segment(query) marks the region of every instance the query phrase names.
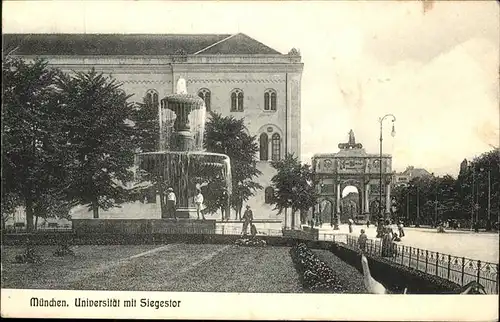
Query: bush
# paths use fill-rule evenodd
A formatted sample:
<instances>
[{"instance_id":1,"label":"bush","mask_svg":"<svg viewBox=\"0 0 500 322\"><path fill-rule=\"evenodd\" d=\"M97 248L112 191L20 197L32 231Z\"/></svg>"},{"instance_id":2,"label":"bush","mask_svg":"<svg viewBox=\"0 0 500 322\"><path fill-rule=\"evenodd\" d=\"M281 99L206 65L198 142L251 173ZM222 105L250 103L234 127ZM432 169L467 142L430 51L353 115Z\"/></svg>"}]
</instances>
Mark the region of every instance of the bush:
<instances>
[{"instance_id":1,"label":"bush","mask_svg":"<svg viewBox=\"0 0 500 322\"><path fill-rule=\"evenodd\" d=\"M457 294L461 289L459 285L437 276L430 275L415 269L398 264L386 259L365 254L368 260L371 274L373 278L381 283L392 293L403 293L404 289L407 288L407 293L416 294ZM346 245L334 244L331 250L334 254L357 269L362 273L361 258L361 254L359 250L350 247Z\"/></svg>"},{"instance_id":2,"label":"bush","mask_svg":"<svg viewBox=\"0 0 500 322\"><path fill-rule=\"evenodd\" d=\"M305 244L301 243L291 248L290 251L291 257L296 269L299 274L299 278L305 291L322 293L326 292L345 293L346 289L342 284L340 279L336 276L334 272L327 264L321 261Z\"/></svg>"},{"instance_id":3,"label":"bush","mask_svg":"<svg viewBox=\"0 0 500 322\"><path fill-rule=\"evenodd\" d=\"M236 245L243 246L252 246L263 247L267 245L266 241L254 238L250 239L246 238L242 239L237 239L235 242Z\"/></svg>"},{"instance_id":4,"label":"bush","mask_svg":"<svg viewBox=\"0 0 500 322\"><path fill-rule=\"evenodd\" d=\"M28 263L32 264L33 263L40 263L41 261L41 257L37 254L36 253L34 248L32 245L28 245L24 253L15 256L15 262L20 264L24 264Z\"/></svg>"}]
</instances>

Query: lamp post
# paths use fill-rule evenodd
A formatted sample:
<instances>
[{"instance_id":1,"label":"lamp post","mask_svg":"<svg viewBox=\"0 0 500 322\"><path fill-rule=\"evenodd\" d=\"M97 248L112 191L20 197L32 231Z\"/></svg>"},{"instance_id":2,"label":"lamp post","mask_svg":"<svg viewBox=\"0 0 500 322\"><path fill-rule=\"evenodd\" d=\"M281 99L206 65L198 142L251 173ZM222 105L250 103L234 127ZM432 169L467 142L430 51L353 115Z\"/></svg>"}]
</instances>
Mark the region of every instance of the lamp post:
<instances>
[{"instance_id":1,"label":"lamp post","mask_svg":"<svg viewBox=\"0 0 500 322\"><path fill-rule=\"evenodd\" d=\"M383 211L382 198L383 176L382 164L383 156L383 152L382 154L383 148L383 121L391 116L392 120L392 129L391 134L393 138L395 135L395 131L394 122L396 121L396 117L392 114L387 114L380 118L379 117L380 131L380 162L379 166L380 170L379 194L379 218L382 217Z\"/></svg>"}]
</instances>

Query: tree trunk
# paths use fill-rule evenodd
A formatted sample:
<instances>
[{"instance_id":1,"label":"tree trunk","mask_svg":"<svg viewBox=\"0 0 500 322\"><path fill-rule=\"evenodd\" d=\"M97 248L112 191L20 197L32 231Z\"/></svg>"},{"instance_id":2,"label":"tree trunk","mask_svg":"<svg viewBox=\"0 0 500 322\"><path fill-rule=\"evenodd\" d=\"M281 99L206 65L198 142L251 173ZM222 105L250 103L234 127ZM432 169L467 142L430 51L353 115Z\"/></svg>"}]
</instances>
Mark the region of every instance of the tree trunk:
<instances>
[{"instance_id":1,"label":"tree trunk","mask_svg":"<svg viewBox=\"0 0 500 322\"><path fill-rule=\"evenodd\" d=\"M34 230L37 230L38 226L38 218L40 217L36 216L35 215L35 219Z\"/></svg>"},{"instance_id":2,"label":"tree trunk","mask_svg":"<svg viewBox=\"0 0 500 322\"><path fill-rule=\"evenodd\" d=\"M160 187L159 191L160 205L161 214L161 218L165 218L166 216L166 210L165 199L164 194L162 189ZM155 197L156 199L156 196Z\"/></svg>"},{"instance_id":3,"label":"tree trunk","mask_svg":"<svg viewBox=\"0 0 500 322\"><path fill-rule=\"evenodd\" d=\"M26 197L25 202L26 223L26 228L28 232L34 231L33 230L33 200L31 195L30 195Z\"/></svg>"},{"instance_id":4,"label":"tree trunk","mask_svg":"<svg viewBox=\"0 0 500 322\"><path fill-rule=\"evenodd\" d=\"M295 211L292 207L291 216L291 229L295 229Z\"/></svg>"},{"instance_id":5,"label":"tree trunk","mask_svg":"<svg viewBox=\"0 0 500 322\"><path fill-rule=\"evenodd\" d=\"M93 217L94 219L98 219L99 217L99 208L97 200L94 200L92 203Z\"/></svg>"}]
</instances>

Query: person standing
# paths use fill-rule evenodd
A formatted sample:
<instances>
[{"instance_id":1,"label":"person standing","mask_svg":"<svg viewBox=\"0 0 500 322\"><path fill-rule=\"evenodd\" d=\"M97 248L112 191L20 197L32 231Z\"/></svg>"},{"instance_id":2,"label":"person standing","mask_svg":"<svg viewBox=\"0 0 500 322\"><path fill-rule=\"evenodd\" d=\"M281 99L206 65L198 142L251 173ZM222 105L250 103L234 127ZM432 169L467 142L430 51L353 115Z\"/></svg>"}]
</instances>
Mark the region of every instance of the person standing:
<instances>
[{"instance_id":1,"label":"person standing","mask_svg":"<svg viewBox=\"0 0 500 322\"><path fill-rule=\"evenodd\" d=\"M352 233L353 231L352 224L353 226L353 221L350 217L348 220L349 233Z\"/></svg>"},{"instance_id":2,"label":"person standing","mask_svg":"<svg viewBox=\"0 0 500 322\"><path fill-rule=\"evenodd\" d=\"M367 235L365 234L365 230L363 229L361 229L361 233L358 239L358 245L361 250L364 251L366 250L367 239Z\"/></svg>"},{"instance_id":3,"label":"person standing","mask_svg":"<svg viewBox=\"0 0 500 322\"><path fill-rule=\"evenodd\" d=\"M252 225L253 217L253 213L249 205L247 205L243 217L244 222L243 223L242 235L246 235L247 234L247 230L249 225Z\"/></svg>"},{"instance_id":4,"label":"person standing","mask_svg":"<svg viewBox=\"0 0 500 322\"><path fill-rule=\"evenodd\" d=\"M204 214L202 213L201 213L204 200L203 194L202 194L200 189L198 187L197 192L197 193L194 199L195 204L197 213L197 218L199 221L200 217L200 212L202 215L202 219L205 220Z\"/></svg>"},{"instance_id":5,"label":"person standing","mask_svg":"<svg viewBox=\"0 0 500 322\"><path fill-rule=\"evenodd\" d=\"M169 217L174 217L172 218L176 219L176 196L172 188L170 186L167 190L167 212Z\"/></svg>"},{"instance_id":6,"label":"person standing","mask_svg":"<svg viewBox=\"0 0 500 322\"><path fill-rule=\"evenodd\" d=\"M399 236L400 238L405 236L403 228L403 226L402 222L399 222L398 225Z\"/></svg>"},{"instance_id":7,"label":"person standing","mask_svg":"<svg viewBox=\"0 0 500 322\"><path fill-rule=\"evenodd\" d=\"M222 221L227 220L225 221L229 221L228 205L229 197L228 193L226 188L223 188L221 198L221 203L220 208L222 217Z\"/></svg>"},{"instance_id":8,"label":"person standing","mask_svg":"<svg viewBox=\"0 0 500 322\"><path fill-rule=\"evenodd\" d=\"M369 229L370 223L369 219L368 221L367 219L366 226L367 224L367 229Z\"/></svg>"}]
</instances>

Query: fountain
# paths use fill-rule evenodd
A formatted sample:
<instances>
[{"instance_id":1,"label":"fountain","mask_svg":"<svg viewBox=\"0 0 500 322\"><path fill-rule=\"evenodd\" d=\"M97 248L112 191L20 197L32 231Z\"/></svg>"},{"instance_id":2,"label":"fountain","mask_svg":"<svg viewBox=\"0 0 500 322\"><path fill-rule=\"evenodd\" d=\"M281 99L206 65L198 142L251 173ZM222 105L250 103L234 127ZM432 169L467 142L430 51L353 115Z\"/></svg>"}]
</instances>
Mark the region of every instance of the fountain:
<instances>
[{"instance_id":1,"label":"fountain","mask_svg":"<svg viewBox=\"0 0 500 322\"><path fill-rule=\"evenodd\" d=\"M223 154L205 152L203 148L203 141L206 109L203 101L199 96L187 94L186 83L183 78L179 78L176 93L162 99L159 111L159 126L160 130L159 151L142 153L139 154L139 167L148 173L158 185L159 190L162 218L169 218L169 214L165 211L163 191L167 188L172 188L177 198L176 218L196 218L196 211L193 200L196 188L206 183L206 181L214 178L223 179L227 192L231 194L231 173L229 157ZM226 207L229 208L229 200Z\"/></svg>"},{"instance_id":2,"label":"fountain","mask_svg":"<svg viewBox=\"0 0 500 322\"><path fill-rule=\"evenodd\" d=\"M230 197L231 191L231 172L229 156L222 154L204 152L203 141L206 110L203 99L187 93L185 80L180 78L177 85L177 92L162 99L159 109L159 142L158 151L139 153L137 159L138 171L133 189L138 188L142 191L155 189L155 203L145 203L145 200L128 203L101 213L102 218L72 218L73 230L78 234L100 234L104 233L116 235L138 234L148 236L158 234L215 233L216 219L196 220L197 216L194 199L196 189L209 183L214 183L215 189L225 189ZM177 198L175 217L166 209L166 188L172 188ZM224 208L229 212L229 197Z\"/></svg>"}]
</instances>

